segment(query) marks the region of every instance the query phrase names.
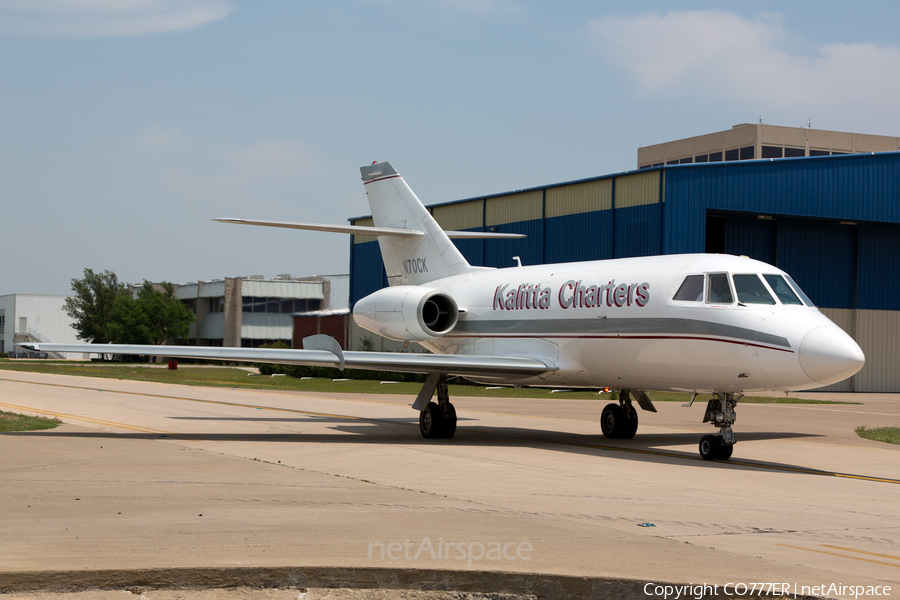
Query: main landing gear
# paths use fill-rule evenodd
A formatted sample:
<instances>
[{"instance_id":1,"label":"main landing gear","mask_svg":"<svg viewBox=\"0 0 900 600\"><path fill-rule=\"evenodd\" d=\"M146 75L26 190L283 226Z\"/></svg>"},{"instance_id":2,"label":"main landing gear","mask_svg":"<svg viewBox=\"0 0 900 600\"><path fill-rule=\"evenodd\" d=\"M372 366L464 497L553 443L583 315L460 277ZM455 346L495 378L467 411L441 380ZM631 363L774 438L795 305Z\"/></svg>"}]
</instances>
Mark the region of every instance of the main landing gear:
<instances>
[{"instance_id":1,"label":"main landing gear","mask_svg":"<svg viewBox=\"0 0 900 600\"><path fill-rule=\"evenodd\" d=\"M607 439L632 439L636 433L638 426L638 415L630 400L627 402L621 402L618 404L610 403L602 410L600 421L602 433Z\"/></svg>"},{"instance_id":2,"label":"main landing gear","mask_svg":"<svg viewBox=\"0 0 900 600\"><path fill-rule=\"evenodd\" d=\"M731 427L736 419L735 406L743 395L736 395L732 393L716 393L708 402L703 422L709 422L720 429L720 433L716 435L706 435L702 437L699 446L700 456L705 460L728 460L732 455L734 445L736 441Z\"/></svg>"},{"instance_id":3,"label":"main landing gear","mask_svg":"<svg viewBox=\"0 0 900 600\"><path fill-rule=\"evenodd\" d=\"M455 435L457 424L457 416L454 406L450 403L446 375L430 375L418 396L413 408L420 411L419 421L420 431L423 437L427 439L434 439L438 438L449 439ZM438 401L437 403L430 401L436 390Z\"/></svg>"},{"instance_id":4,"label":"main landing gear","mask_svg":"<svg viewBox=\"0 0 900 600\"><path fill-rule=\"evenodd\" d=\"M633 393L641 406L645 410L657 412L643 391L619 390L619 404L612 403L607 405L602 411L600 421L602 433L607 439L632 439L635 435L638 428L638 415L632 401L631 394Z\"/></svg>"}]
</instances>

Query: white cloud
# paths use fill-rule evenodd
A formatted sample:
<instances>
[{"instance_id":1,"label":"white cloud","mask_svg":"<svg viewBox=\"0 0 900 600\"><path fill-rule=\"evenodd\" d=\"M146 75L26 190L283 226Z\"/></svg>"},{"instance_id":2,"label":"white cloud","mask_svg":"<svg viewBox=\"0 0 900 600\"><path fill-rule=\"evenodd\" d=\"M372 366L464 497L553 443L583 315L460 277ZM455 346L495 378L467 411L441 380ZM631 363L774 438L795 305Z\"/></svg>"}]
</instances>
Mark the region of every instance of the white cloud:
<instances>
[{"instance_id":1,"label":"white cloud","mask_svg":"<svg viewBox=\"0 0 900 600\"><path fill-rule=\"evenodd\" d=\"M483 15L508 12L515 10L515 3L511 0L366 0L370 2L406 10L413 9L431 9L448 10L453 12Z\"/></svg>"},{"instance_id":2,"label":"white cloud","mask_svg":"<svg viewBox=\"0 0 900 600\"><path fill-rule=\"evenodd\" d=\"M233 11L233 7L223 0L0 0L0 32L26 36L49 37L107 37L158 33L190 30L224 18Z\"/></svg>"},{"instance_id":3,"label":"white cloud","mask_svg":"<svg viewBox=\"0 0 900 600\"><path fill-rule=\"evenodd\" d=\"M880 46L870 43L836 43L822 46L805 55L788 48L798 47L796 36L785 30L782 16L762 15L752 20L722 11L674 12L665 14L651 13L627 17L610 16L592 21L590 27L593 38L610 62L624 69L637 79L643 95L675 94L708 99L728 99L770 108L844 109L891 111L900 90L900 50L894 45Z\"/></svg>"}]
</instances>

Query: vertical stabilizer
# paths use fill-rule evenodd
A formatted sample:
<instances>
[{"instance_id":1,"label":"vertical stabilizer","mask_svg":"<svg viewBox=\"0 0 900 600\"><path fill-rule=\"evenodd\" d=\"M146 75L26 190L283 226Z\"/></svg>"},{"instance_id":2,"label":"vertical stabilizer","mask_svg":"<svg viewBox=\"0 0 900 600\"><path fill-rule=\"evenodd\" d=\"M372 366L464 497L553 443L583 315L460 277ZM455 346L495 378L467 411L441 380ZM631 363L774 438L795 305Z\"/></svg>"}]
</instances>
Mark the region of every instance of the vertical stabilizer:
<instances>
[{"instance_id":1,"label":"vertical stabilizer","mask_svg":"<svg viewBox=\"0 0 900 600\"><path fill-rule=\"evenodd\" d=\"M424 236L411 239L379 236L378 240L388 279L390 285L419 285L433 280L478 270L470 265L398 173L389 162L380 162L360 168L375 226L415 230L423 232Z\"/></svg>"}]
</instances>

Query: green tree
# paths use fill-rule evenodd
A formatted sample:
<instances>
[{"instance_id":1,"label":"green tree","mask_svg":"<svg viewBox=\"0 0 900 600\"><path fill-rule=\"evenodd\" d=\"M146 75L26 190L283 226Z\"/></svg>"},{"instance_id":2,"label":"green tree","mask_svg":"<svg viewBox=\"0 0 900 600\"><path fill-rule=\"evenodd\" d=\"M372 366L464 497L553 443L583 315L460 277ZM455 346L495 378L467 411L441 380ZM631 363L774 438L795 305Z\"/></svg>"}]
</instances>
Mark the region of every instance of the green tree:
<instances>
[{"instance_id":1,"label":"green tree","mask_svg":"<svg viewBox=\"0 0 900 600\"><path fill-rule=\"evenodd\" d=\"M77 338L95 343L108 343L112 341L109 328L114 307L119 298L131 296L127 285L119 282L116 275L107 269L98 274L86 268L82 279L71 279L74 296L66 299L64 309L74 322L72 326L77 332Z\"/></svg>"},{"instance_id":2,"label":"green tree","mask_svg":"<svg viewBox=\"0 0 900 600\"><path fill-rule=\"evenodd\" d=\"M145 344L162 345L168 338L181 339L188 337L191 323L195 320L193 313L174 296L175 287L172 283L164 282L156 286L145 280L136 297L130 294L117 298L112 313L110 328L111 339L114 343L133 344Z\"/></svg>"}]
</instances>

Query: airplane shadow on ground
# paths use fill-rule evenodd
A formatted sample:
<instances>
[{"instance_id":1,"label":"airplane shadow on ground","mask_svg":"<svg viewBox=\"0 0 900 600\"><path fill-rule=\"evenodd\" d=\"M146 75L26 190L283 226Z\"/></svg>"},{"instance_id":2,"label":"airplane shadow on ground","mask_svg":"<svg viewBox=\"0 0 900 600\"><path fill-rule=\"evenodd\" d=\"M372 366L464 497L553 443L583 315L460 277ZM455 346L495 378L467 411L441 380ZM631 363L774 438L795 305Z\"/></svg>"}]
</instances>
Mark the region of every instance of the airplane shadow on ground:
<instances>
[{"instance_id":1,"label":"airplane shadow on ground","mask_svg":"<svg viewBox=\"0 0 900 600\"><path fill-rule=\"evenodd\" d=\"M758 467L826 474L830 472L789 463L779 463L745 459L740 456L740 442L735 449L735 454L729 462L709 462L699 458L697 448L702 432L637 434L632 440L608 440L600 434L590 435L549 430L464 424L469 419L459 418L460 427L452 440L425 440L418 434L418 418L382 420L368 418L348 419L332 416L310 416L285 418L171 417L180 420L268 422L311 424L333 423L330 433L278 432L262 433L150 433L48 430L29 432L9 432L1 435L42 435L86 438L152 440L166 439L191 441L262 442L315 444L378 444L412 446L431 445L453 447L467 446L545 449L572 454L641 462L715 468L729 467L743 469ZM739 442L823 437L819 435L791 432L756 432L737 432Z\"/></svg>"}]
</instances>

